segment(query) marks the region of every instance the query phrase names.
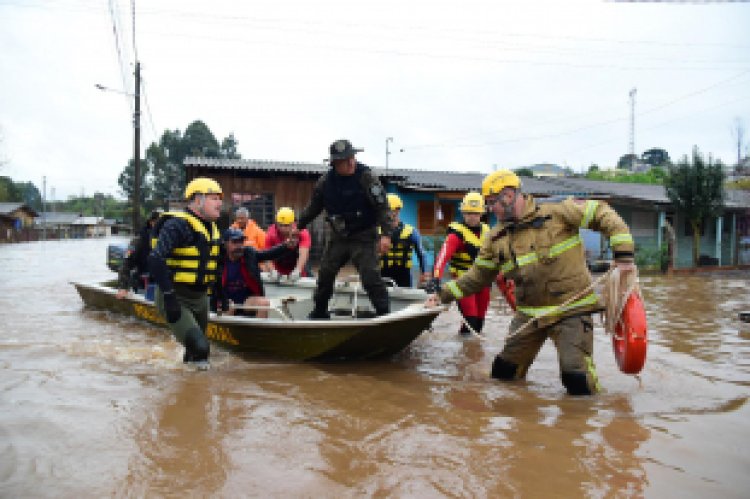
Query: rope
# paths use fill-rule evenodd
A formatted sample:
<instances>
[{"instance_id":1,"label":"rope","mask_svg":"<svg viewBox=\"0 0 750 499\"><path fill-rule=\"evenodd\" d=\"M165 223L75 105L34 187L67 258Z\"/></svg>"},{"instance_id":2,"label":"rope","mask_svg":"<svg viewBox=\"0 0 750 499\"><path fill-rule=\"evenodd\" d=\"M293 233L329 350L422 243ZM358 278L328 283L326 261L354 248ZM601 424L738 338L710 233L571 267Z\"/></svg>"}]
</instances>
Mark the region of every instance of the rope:
<instances>
[{"instance_id":1,"label":"rope","mask_svg":"<svg viewBox=\"0 0 750 499\"><path fill-rule=\"evenodd\" d=\"M518 334L523 330L536 321L555 312L560 309L581 298L582 297L610 276L616 267L613 265L608 271L586 287L560 305L555 308L543 313L536 317L532 318L517 329L509 333L509 337Z\"/></svg>"}]
</instances>

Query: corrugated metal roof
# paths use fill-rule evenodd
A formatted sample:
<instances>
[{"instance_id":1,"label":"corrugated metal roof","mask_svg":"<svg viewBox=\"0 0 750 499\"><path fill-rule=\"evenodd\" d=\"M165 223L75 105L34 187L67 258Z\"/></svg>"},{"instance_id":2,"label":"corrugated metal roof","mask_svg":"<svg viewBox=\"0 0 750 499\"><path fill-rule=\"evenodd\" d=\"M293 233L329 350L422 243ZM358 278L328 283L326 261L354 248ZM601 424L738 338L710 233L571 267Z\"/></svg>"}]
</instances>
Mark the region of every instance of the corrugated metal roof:
<instances>
[{"instance_id":1,"label":"corrugated metal roof","mask_svg":"<svg viewBox=\"0 0 750 499\"><path fill-rule=\"evenodd\" d=\"M33 217L37 217L37 212L26 204L17 202L0 202L0 215L9 215L13 212L19 209L24 209Z\"/></svg>"},{"instance_id":2,"label":"corrugated metal roof","mask_svg":"<svg viewBox=\"0 0 750 499\"><path fill-rule=\"evenodd\" d=\"M315 173L322 174L330 168L329 165L322 162L318 164L314 163L291 162L251 159L226 159L220 158L186 157L183 163L185 167L200 167L217 169L222 170L238 170L298 173Z\"/></svg>"},{"instance_id":3,"label":"corrugated metal roof","mask_svg":"<svg viewBox=\"0 0 750 499\"><path fill-rule=\"evenodd\" d=\"M629 199L660 204L671 204L662 185L621 183L591 180L575 177L522 177L523 191L538 196L556 196L554 195ZM373 167L373 171L382 178L403 189L420 190L433 190L463 192L479 189L486 173L474 172L446 172L423 170ZM187 157L184 162L185 167L200 167L221 170L237 170L316 174L323 174L330 168L328 164L303 163L262 160ZM727 190L726 206L730 208L750 208L750 192L745 191Z\"/></svg>"}]
</instances>

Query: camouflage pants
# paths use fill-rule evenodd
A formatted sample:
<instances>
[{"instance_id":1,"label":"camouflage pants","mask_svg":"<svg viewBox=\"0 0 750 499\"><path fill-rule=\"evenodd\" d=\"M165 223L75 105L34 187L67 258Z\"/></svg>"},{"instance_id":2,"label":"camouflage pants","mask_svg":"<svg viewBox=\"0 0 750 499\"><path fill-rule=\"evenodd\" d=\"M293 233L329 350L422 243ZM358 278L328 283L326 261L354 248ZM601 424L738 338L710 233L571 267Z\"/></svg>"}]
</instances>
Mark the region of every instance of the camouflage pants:
<instances>
[{"instance_id":1,"label":"camouflage pants","mask_svg":"<svg viewBox=\"0 0 750 499\"><path fill-rule=\"evenodd\" d=\"M551 325L543 327L536 327L532 324L519 334L512 334L530 319L527 315L515 314L510 326L510 334L498 358L516 366L514 379L523 379L547 338L552 338L557 351L561 379L570 393L569 379L581 379L580 384L585 385L592 394L599 390L598 380L593 360L593 322L590 314L565 318Z\"/></svg>"},{"instance_id":2,"label":"camouflage pants","mask_svg":"<svg viewBox=\"0 0 750 499\"><path fill-rule=\"evenodd\" d=\"M376 250L376 242L374 238L346 238L336 235L332 235L327 242L322 258L319 269L316 288L314 294L315 309L320 312L327 311L329 301L333 293L335 279L339 271L350 259L360 275L361 282L378 316L390 311L388 292L380 274L380 260Z\"/></svg>"}]
</instances>

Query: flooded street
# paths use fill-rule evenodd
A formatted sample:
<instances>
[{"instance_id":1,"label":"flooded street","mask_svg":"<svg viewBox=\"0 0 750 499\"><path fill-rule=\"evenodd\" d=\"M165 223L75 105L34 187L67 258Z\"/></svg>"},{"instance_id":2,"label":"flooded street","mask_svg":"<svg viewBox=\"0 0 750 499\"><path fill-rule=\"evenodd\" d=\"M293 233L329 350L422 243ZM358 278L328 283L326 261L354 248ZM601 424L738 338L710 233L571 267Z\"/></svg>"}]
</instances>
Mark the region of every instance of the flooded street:
<instances>
[{"instance_id":1,"label":"flooded street","mask_svg":"<svg viewBox=\"0 0 750 499\"><path fill-rule=\"evenodd\" d=\"M501 350L509 319L503 306L494 308L486 326L487 341L459 339L455 311L444 314L402 354L383 361L329 364L293 363L239 357L214 346L210 371L194 372L182 367L182 347L163 329L117 315L85 309L70 280L97 281L115 277L105 266L106 239L0 245L0 497L200 496L209 497L746 497L750 488L750 407L750 325L737 321L738 312L750 309L749 273L681 277L641 277L650 325L648 361L640 379L619 373L608 338L598 324L595 339L595 357L603 392L592 398L567 397L559 380L555 350L548 341L524 383L502 384L487 377L493 358Z\"/></svg>"}]
</instances>

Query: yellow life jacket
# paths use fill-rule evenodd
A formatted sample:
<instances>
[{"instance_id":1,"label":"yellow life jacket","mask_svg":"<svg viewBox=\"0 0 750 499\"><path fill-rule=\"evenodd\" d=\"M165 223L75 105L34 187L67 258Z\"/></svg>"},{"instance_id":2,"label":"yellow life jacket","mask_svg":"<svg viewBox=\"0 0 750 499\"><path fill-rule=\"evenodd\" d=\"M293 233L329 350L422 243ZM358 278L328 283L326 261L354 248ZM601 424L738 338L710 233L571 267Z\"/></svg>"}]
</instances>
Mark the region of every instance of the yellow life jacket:
<instances>
[{"instance_id":1,"label":"yellow life jacket","mask_svg":"<svg viewBox=\"0 0 750 499\"><path fill-rule=\"evenodd\" d=\"M410 239L409 239L414 230L413 226L404 223L399 233L392 233L391 238L392 245L390 250L386 254L381 256L381 268L387 267L412 268L412 262L413 246Z\"/></svg>"},{"instance_id":2,"label":"yellow life jacket","mask_svg":"<svg viewBox=\"0 0 750 499\"><path fill-rule=\"evenodd\" d=\"M455 233L464 243L464 250L456 252L452 255L449 265L450 271L459 277L470 268L480 249L482 242L489 230L489 226L483 222L481 225L481 231L479 237L469 228L462 223L458 222L451 222L448 227L449 232Z\"/></svg>"},{"instance_id":3,"label":"yellow life jacket","mask_svg":"<svg viewBox=\"0 0 750 499\"><path fill-rule=\"evenodd\" d=\"M179 218L187 221L194 235L194 245L174 248L165 261L173 276L173 282L178 283L208 285L216 280L216 272L220 247L220 234L218 228L214 222L210 223L211 234L210 235L202 221L188 212L165 212L161 216L153 230L151 244L152 248L156 247L160 230L165 222L171 218Z\"/></svg>"}]
</instances>

